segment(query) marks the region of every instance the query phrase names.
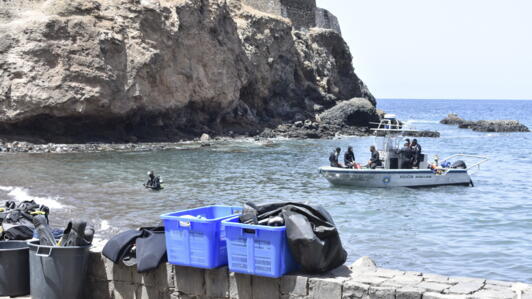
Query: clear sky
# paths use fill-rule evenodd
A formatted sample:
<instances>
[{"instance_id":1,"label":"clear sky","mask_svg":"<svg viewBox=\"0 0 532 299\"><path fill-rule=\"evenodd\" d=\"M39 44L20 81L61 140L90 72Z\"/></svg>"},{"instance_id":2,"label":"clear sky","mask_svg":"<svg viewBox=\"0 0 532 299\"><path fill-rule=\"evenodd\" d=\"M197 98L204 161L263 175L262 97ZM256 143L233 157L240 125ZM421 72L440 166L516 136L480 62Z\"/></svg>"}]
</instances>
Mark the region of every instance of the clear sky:
<instances>
[{"instance_id":1,"label":"clear sky","mask_svg":"<svg viewBox=\"0 0 532 299\"><path fill-rule=\"evenodd\" d=\"M355 70L377 98L446 98L469 99L532 99L532 0L317 0L318 6L328 9L339 18L343 35L353 53Z\"/></svg>"}]
</instances>

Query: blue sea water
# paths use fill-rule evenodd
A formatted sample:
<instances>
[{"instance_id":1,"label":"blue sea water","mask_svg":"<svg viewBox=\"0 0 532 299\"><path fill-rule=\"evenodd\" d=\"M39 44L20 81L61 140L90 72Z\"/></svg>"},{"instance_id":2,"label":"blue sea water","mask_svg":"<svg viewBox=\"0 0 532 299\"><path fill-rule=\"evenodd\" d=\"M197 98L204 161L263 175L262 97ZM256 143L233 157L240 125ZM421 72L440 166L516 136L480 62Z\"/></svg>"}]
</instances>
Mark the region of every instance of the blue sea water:
<instances>
[{"instance_id":1,"label":"blue sea water","mask_svg":"<svg viewBox=\"0 0 532 299\"><path fill-rule=\"evenodd\" d=\"M334 187L318 174L317 168L328 163L328 154L335 146L354 146L357 160L364 162L369 158L368 146L375 140L371 137L344 137L333 140L274 140L273 144L244 140L203 148L193 145L178 146L175 150L138 153L28 154L0 154L0 200L17 199L34 199L50 206L52 224L62 227L71 217L83 217L96 223L99 238L106 238L124 229L156 224L160 214L181 209L216 203L238 205L244 202L306 201L325 206L334 217L351 262L362 256L370 256L382 267L434 273L528 282L532 283L532 133L482 133L439 124L439 120L452 111L467 119L516 119L532 128L532 101L380 100L378 107L397 116L418 129L438 130L442 135L439 139L419 138L425 153L442 157L457 153L489 156L491 160L472 176L476 187L445 187L418 189L401 188L381 189ZM143 190L146 171L152 169L164 178L166 188L159 193Z\"/></svg>"}]
</instances>

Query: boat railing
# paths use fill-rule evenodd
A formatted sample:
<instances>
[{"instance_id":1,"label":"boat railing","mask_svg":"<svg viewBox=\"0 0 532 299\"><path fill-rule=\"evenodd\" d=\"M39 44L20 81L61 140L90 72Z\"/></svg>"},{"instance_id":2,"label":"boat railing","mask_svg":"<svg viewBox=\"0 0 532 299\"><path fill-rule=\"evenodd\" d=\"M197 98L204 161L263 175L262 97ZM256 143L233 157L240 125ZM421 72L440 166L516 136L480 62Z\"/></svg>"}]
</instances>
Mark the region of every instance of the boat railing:
<instances>
[{"instance_id":1,"label":"boat railing","mask_svg":"<svg viewBox=\"0 0 532 299\"><path fill-rule=\"evenodd\" d=\"M467 167L466 170L469 171L474 168L476 168L474 172L470 173L472 174L480 169L480 165L488 161L489 159L488 157L484 156L477 155L463 154L454 154L440 161L442 162L442 163L458 157L470 158L479 159L477 162ZM447 170L445 174L449 173L448 172Z\"/></svg>"}]
</instances>

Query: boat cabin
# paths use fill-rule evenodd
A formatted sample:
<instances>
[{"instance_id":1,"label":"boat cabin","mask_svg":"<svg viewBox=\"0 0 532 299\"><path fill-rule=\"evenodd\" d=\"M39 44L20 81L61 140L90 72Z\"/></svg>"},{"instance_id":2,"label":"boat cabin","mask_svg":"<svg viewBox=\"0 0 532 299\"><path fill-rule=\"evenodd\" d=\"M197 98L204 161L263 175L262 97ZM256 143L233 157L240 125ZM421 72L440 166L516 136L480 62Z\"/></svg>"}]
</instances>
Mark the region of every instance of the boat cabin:
<instances>
[{"instance_id":1,"label":"boat cabin","mask_svg":"<svg viewBox=\"0 0 532 299\"><path fill-rule=\"evenodd\" d=\"M374 144L379 152L380 157L382 161L382 168L387 169L400 169L403 164L407 161L406 155L401 151L406 138L410 138L404 136L404 132L415 132L415 130L404 128L404 125L398 120L394 114L385 114L382 120L378 124L377 128L372 129L375 133L375 140ZM428 166L428 156L422 153L420 159L419 169L426 169Z\"/></svg>"}]
</instances>

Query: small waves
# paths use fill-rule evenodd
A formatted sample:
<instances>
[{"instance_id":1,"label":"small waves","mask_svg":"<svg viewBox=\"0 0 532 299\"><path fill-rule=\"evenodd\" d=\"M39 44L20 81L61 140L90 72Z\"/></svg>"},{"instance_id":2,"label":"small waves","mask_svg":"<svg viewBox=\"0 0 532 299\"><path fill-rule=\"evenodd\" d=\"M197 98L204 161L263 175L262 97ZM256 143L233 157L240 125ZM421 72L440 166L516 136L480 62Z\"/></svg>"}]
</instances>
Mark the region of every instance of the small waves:
<instances>
[{"instance_id":1,"label":"small waves","mask_svg":"<svg viewBox=\"0 0 532 299\"><path fill-rule=\"evenodd\" d=\"M35 200L34 201L39 204L44 205L52 209L61 209L65 207L64 205L59 202L57 197L53 198L54 197L42 197L34 196L29 193L29 190L21 187L4 186L0 186L0 191L8 192L7 193L8 196L13 198L13 199L18 202Z\"/></svg>"}]
</instances>

